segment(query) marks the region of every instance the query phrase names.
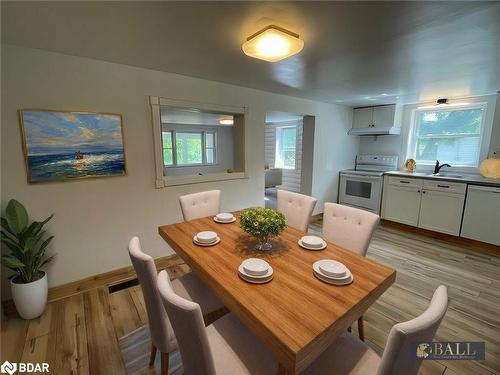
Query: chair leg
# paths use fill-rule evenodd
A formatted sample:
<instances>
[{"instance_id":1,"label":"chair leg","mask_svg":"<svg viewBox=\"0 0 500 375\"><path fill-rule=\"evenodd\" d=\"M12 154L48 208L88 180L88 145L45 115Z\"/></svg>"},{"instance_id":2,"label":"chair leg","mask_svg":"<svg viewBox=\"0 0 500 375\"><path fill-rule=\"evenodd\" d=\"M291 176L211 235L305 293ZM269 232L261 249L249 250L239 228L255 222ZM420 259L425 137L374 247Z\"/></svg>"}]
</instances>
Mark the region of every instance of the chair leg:
<instances>
[{"instance_id":1,"label":"chair leg","mask_svg":"<svg viewBox=\"0 0 500 375\"><path fill-rule=\"evenodd\" d=\"M154 345L153 343L151 346L151 350L150 357L149 366L153 366L155 361L157 349Z\"/></svg>"},{"instance_id":2,"label":"chair leg","mask_svg":"<svg viewBox=\"0 0 500 375\"><path fill-rule=\"evenodd\" d=\"M350 325L347 329L348 332L352 332L352 329Z\"/></svg>"},{"instance_id":3,"label":"chair leg","mask_svg":"<svg viewBox=\"0 0 500 375\"><path fill-rule=\"evenodd\" d=\"M161 375L168 375L169 365L169 353L163 353L162 351L161 356Z\"/></svg>"},{"instance_id":4,"label":"chair leg","mask_svg":"<svg viewBox=\"0 0 500 375\"><path fill-rule=\"evenodd\" d=\"M360 340L364 341L365 337L364 336L364 332L363 317L360 317L358 320L358 331Z\"/></svg>"}]
</instances>

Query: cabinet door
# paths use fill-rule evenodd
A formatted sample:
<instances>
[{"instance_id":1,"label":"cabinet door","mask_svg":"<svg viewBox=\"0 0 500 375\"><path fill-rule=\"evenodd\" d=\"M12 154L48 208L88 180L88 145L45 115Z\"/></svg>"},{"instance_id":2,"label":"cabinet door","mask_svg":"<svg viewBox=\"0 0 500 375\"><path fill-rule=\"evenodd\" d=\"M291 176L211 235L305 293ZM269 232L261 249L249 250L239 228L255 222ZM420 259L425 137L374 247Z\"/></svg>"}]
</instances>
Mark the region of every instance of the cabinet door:
<instances>
[{"instance_id":1,"label":"cabinet door","mask_svg":"<svg viewBox=\"0 0 500 375\"><path fill-rule=\"evenodd\" d=\"M418 226L422 228L458 236L461 222L464 203L464 195L437 191L424 190L422 193L422 197L420 211L419 222Z\"/></svg>"},{"instance_id":2,"label":"cabinet door","mask_svg":"<svg viewBox=\"0 0 500 375\"><path fill-rule=\"evenodd\" d=\"M373 118L372 123L376 126L385 127L394 126L395 105L387 105L385 106L379 106L373 108Z\"/></svg>"},{"instance_id":3,"label":"cabinet door","mask_svg":"<svg viewBox=\"0 0 500 375\"><path fill-rule=\"evenodd\" d=\"M382 218L388 220L394 221L413 226L417 226L418 222L420 206L421 196L420 188L411 186L401 186L387 185L384 190L383 201Z\"/></svg>"},{"instance_id":4,"label":"cabinet door","mask_svg":"<svg viewBox=\"0 0 500 375\"><path fill-rule=\"evenodd\" d=\"M370 127L368 126L372 124L373 116L373 109L372 107L369 107L365 108L358 108L354 109L353 120L353 128L365 128Z\"/></svg>"}]
</instances>

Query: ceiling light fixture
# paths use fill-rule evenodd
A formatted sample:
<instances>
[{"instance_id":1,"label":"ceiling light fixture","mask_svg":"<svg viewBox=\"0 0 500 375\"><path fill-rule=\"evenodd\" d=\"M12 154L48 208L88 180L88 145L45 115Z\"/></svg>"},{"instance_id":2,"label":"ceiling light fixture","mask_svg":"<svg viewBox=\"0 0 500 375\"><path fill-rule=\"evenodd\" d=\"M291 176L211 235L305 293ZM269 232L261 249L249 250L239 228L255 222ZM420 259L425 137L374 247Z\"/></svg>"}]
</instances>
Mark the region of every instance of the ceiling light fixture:
<instances>
[{"instance_id":1,"label":"ceiling light fixture","mask_svg":"<svg viewBox=\"0 0 500 375\"><path fill-rule=\"evenodd\" d=\"M247 41L242 45L242 49L245 54L252 57L270 62L276 62L296 54L300 52L303 49L304 43L299 37L299 35L277 26L273 25L270 25L247 38Z\"/></svg>"},{"instance_id":2,"label":"ceiling light fixture","mask_svg":"<svg viewBox=\"0 0 500 375\"><path fill-rule=\"evenodd\" d=\"M232 119L220 119L219 122L220 125L232 125L234 124L234 120Z\"/></svg>"}]
</instances>

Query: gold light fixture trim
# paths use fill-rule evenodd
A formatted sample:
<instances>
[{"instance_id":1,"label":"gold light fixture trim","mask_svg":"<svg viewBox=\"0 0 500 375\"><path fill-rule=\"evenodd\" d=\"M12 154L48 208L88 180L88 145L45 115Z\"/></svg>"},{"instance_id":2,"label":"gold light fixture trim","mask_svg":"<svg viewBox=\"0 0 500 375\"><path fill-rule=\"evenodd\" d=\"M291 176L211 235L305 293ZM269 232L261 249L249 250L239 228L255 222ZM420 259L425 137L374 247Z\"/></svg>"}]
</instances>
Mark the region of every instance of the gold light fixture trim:
<instances>
[{"instance_id":1,"label":"gold light fixture trim","mask_svg":"<svg viewBox=\"0 0 500 375\"><path fill-rule=\"evenodd\" d=\"M252 57L270 62L276 62L296 54L302 50L304 46L304 41L299 38L299 35L290 31L275 25L270 25L248 37L246 42L242 45L242 49L245 54Z\"/></svg>"}]
</instances>

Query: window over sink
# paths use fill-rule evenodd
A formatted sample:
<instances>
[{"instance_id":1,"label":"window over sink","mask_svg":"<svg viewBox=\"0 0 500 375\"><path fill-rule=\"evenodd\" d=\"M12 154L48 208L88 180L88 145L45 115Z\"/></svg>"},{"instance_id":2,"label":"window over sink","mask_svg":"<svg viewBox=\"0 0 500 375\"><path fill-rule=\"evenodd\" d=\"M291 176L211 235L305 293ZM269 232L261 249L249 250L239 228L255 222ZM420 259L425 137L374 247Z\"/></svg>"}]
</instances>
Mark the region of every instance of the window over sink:
<instances>
[{"instance_id":1,"label":"window over sink","mask_svg":"<svg viewBox=\"0 0 500 375\"><path fill-rule=\"evenodd\" d=\"M455 167L478 167L480 159L481 143L483 131L484 116L486 107L483 103L473 105L441 105L433 107L425 107L415 110L407 157L415 158L417 165L434 165L437 159L443 163L448 163Z\"/></svg>"}]
</instances>

